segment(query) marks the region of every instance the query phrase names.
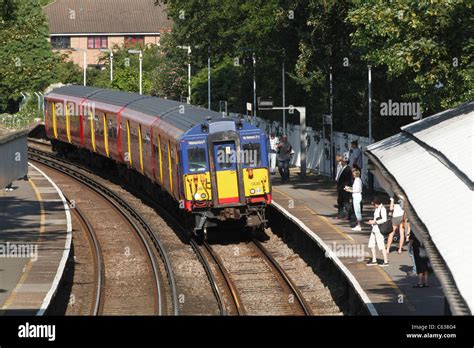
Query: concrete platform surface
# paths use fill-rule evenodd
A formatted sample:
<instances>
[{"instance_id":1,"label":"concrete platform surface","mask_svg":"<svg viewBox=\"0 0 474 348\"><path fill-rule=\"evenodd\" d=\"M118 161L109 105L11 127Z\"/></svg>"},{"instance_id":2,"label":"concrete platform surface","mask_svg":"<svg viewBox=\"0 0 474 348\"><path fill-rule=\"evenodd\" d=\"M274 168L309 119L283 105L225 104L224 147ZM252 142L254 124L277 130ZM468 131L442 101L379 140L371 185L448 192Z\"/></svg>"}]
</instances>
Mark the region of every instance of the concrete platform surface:
<instances>
[{"instance_id":1,"label":"concrete platform surface","mask_svg":"<svg viewBox=\"0 0 474 348\"><path fill-rule=\"evenodd\" d=\"M301 180L297 174L297 170L293 167L290 182L282 185L279 174L272 176L273 192L273 200L289 213L298 219L320 238L331 250L335 251L339 259L360 285L379 315L443 315L445 299L442 289L434 274L429 274L429 288L412 288L418 281L417 276L409 276L408 272L412 270L413 262L408 254L406 243L402 254L397 254L398 243L393 243L388 259L390 264L388 267L366 266L366 262L371 258L370 250L367 245L371 230L370 225L364 225L361 232L355 232L350 229L355 223L355 219L351 222L336 219L337 210L334 206L337 202L337 196L335 182L312 174L308 175L305 180ZM373 218L373 208L364 196L363 222ZM377 251L379 263L383 261L381 253Z\"/></svg>"},{"instance_id":2,"label":"concrete platform surface","mask_svg":"<svg viewBox=\"0 0 474 348\"><path fill-rule=\"evenodd\" d=\"M13 183L14 191L0 191L0 315L41 315L45 313L60 283L69 253L71 245L71 219L68 205L59 189L36 167L28 165L28 180L18 180Z\"/></svg>"}]
</instances>

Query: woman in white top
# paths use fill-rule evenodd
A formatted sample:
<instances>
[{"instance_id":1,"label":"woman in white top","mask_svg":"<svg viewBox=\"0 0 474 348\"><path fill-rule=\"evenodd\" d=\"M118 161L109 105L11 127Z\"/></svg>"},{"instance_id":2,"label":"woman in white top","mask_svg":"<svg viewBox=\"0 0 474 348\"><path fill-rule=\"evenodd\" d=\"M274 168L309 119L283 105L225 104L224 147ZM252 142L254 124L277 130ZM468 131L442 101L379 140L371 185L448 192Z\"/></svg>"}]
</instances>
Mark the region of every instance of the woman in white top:
<instances>
[{"instance_id":1,"label":"woman in white top","mask_svg":"<svg viewBox=\"0 0 474 348\"><path fill-rule=\"evenodd\" d=\"M387 253L384 242L384 238L380 231L378 224L381 224L387 221L387 212L381 201L378 197L374 197L372 204L373 204L375 208L374 215L374 219L367 222L370 225L372 225L372 232L370 236L368 246L371 250L372 254L372 261L366 264L369 266L378 265L376 256L375 245L377 244L378 249L383 253L384 262L380 266L384 267L389 265L387 258Z\"/></svg>"},{"instance_id":2,"label":"woman in white top","mask_svg":"<svg viewBox=\"0 0 474 348\"><path fill-rule=\"evenodd\" d=\"M345 188L345 191L352 192L352 196L353 206L357 221L357 225L351 229L354 231L361 231L361 226L362 216L361 212L362 192L363 184L362 186L362 181L360 177L361 173L358 169L353 169L352 173L354 178L352 188L348 187Z\"/></svg>"},{"instance_id":3,"label":"woman in white top","mask_svg":"<svg viewBox=\"0 0 474 348\"><path fill-rule=\"evenodd\" d=\"M404 232L402 226L404 222L405 213L402 207L402 203L400 199L394 204L395 199L391 197L390 202L391 200L390 207L390 211L392 215L392 223L393 229L391 233L389 234L387 242L387 248L386 246L387 253L390 253L390 248L393 241L393 238L398 229L399 233L399 243L398 254L401 254L403 250L404 239Z\"/></svg>"}]
</instances>

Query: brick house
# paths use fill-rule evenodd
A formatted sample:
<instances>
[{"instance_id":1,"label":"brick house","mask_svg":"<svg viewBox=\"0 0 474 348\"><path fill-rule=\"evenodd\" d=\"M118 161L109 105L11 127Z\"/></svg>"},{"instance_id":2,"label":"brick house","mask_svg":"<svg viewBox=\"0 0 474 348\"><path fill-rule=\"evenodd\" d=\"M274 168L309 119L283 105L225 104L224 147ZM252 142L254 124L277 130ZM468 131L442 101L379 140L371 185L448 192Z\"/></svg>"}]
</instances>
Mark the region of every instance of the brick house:
<instances>
[{"instance_id":1,"label":"brick house","mask_svg":"<svg viewBox=\"0 0 474 348\"><path fill-rule=\"evenodd\" d=\"M68 52L73 62L83 68L83 52L75 49L87 50L87 66L98 66L98 59L101 54L100 49L111 48L116 44L128 46L130 43L159 44L161 33L172 31L172 21L168 19L165 5L155 6L155 0L56 0L43 8L49 25L51 43L54 50Z\"/></svg>"}]
</instances>

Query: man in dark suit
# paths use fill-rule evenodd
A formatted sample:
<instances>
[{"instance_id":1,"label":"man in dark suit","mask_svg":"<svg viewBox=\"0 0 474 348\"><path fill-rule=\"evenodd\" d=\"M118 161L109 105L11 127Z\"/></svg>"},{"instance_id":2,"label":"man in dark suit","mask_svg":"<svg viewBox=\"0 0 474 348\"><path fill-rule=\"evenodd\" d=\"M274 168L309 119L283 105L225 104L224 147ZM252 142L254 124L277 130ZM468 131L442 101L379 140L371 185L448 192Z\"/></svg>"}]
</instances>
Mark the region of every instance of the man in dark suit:
<instances>
[{"instance_id":1,"label":"man in dark suit","mask_svg":"<svg viewBox=\"0 0 474 348\"><path fill-rule=\"evenodd\" d=\"M337 201L338 209L338 218L350 220L350 215L351 209L350 205L351 193L344 190L345 186L349 186L352 187L352 171L348 164L348 155L349 154L345 153L342 158L341 162L342 168L339 175L336 179L337 183L337 191L338 197Z\"/></svg>"}]
</instances>

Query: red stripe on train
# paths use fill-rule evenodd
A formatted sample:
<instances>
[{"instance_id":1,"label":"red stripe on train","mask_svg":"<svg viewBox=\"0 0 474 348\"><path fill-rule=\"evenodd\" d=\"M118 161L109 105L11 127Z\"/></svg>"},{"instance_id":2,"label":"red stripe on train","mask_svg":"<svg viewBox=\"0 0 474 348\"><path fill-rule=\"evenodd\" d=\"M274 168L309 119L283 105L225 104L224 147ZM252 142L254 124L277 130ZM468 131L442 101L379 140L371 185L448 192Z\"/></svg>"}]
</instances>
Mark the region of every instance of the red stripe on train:
<instances>
[{"instance_id":1,"label":"red stripe on train","mask_svg":"<svg viewBox=\"0 0 474 348\"><path fill-rule=\"evenodd\" d=\"M121 113L125 108L125 106L118 111L117 116L117 153L120 161L123 161L122 153L121 134L121 125L120 123Z\"/></svg>"},{"instance_id":2,"label":"red stripe on train","mask_svg":"<svg viewBox=\"0 0 474 348\"><path fill-rule=\"evenodd\" d=\"M235 203L239 203L239 197L230 197L226 198L219 198L218 200L218 204L226 204Z\"/></svg>"}]
</instances>

